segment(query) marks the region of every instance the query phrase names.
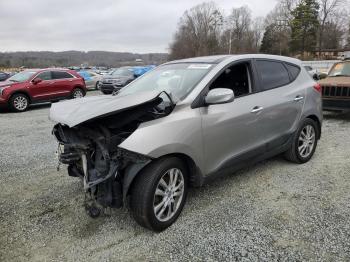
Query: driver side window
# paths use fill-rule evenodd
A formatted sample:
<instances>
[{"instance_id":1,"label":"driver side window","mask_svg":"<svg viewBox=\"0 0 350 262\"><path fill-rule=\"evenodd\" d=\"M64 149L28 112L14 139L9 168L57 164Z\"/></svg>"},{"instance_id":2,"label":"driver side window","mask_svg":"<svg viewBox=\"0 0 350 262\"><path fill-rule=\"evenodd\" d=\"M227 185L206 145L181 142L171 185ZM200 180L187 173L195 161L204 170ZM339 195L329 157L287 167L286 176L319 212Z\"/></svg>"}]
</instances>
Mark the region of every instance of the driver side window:
<instances>
[{"instance_id":1,"label":"driver side window","mask_svg":"<svg viewBox=\"0 0 350 262\"><path fill-rule=\"evenodd\" d=\"M231 66L225 69L215 80L210 86L210 90L217 88L224 88L231 89L234 93L235 97L239 97L242 96L247 95L253 92L252 90L251 71L250 62L243 62Z\"/></svg>"},{"instance_id":2,"label":"driver side window","mask_svg":"<svg viewBox=\"0 0 350 262\"><path fill-rule=\"evenodd\" d=\"M50 71L46 71L44 72L43 72L37 75L36 78L39 78L44 81L49 80L53 79L52 78L51 73Z\"/></svg>"}]
</instances>

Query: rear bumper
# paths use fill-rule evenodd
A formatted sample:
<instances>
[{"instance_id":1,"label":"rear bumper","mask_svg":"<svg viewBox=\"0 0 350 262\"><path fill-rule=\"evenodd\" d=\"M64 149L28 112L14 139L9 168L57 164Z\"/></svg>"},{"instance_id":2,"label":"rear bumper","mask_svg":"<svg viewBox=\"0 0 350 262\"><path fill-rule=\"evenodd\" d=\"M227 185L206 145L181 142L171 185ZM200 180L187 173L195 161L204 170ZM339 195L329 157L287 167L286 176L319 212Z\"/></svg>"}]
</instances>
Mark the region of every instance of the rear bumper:
<instances>
[{"instance_id":1,"label":"rear bumper","mask_svg":"<svg viewBox=\"0 0 350 262\"><path fill-rule=\"evenodd\" d=\"M323 109L328 110L345 110L349 109L350 111L350 99L341 99L323 98Z\"/></svg>"}]
</instances>

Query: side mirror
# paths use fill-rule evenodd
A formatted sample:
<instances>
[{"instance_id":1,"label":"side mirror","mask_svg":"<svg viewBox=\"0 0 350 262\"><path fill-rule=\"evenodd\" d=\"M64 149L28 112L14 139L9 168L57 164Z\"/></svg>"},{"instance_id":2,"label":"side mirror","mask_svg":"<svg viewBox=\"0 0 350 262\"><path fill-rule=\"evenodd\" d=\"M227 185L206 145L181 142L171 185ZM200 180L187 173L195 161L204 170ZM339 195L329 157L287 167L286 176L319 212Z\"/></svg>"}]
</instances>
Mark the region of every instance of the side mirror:
<instances>
[{"instance_id":1,"label":"side mirror","mask_svg":"<svg viewBox=\"0 0 350 262\"><path fill-rule=\"evenodd\" d=\"M216 104L221 104L231 102L234 100L234 93L231 89L223 88L218 88L210 90L205 98L205 102L207 105Z\"/></svg>"},{"instance_id":2,"label":"side mirror","mask_svg":"<svg viewBox=\"0 0 350 262\"><path fill-rule=\"evenodd\" d=\"M35 85L43 81L42 80L41 78L36 78L32 80L32 83Z\"/></svg>"},{"instance_id":3,"label":"side mirror","mask_svg":"<svg viewBox=\"0 0 350 262\"><path fill-rule=\"evenodd\" d=\"M327 73L320 73L319 77L319 81L320 80L327 78L328 74L327 76Z\"/></svg>"}]
</instances>

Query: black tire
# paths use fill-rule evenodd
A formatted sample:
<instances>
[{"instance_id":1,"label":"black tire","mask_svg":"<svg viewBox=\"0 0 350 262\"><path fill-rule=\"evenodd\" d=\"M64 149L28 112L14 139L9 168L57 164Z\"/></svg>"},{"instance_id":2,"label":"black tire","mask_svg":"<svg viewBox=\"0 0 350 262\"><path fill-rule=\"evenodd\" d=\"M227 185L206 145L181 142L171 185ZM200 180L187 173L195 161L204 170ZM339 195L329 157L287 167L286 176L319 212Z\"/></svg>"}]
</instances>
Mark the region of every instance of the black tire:
<instances>
[{"instance_id":1,"label":"black tire","mask_svg":"<svg viewBox=\"0 0 350 262\"><path fill-rule=\"evenodd\" d=\"M30 101L27 95L23 94L14 94L10 99L9 104L12 111L17 112L23 112L27 110L30 104Z\"/></svg>"},{"instance_id":2,"label":"black tire","mask_svg":"<svg viewBox=\"0 0 350 262\"><path fill-rule=\"evenodd\" d=\"M99 81L97 81L95 85L95 90L99 90Z\"/></svg>"},{"instance_id":3,"label":"black tire","mask_svg":"<svg viewBox=\"0 0 350 262\"><path fill-rule=\"evenodd\" d=\"M186 167L182 161L175 157L170 157L157 160L147 166L136 178L131 189L130 202L130 206L132 214L137 223L144 227L148 228L157 232L159 232L165 229L171 225L176 221L182 210L186 200L188 183L188 173ZM166 221L160 221L156 216L154 209L154 202L156 199L155 193L159 182L164 177L168 170L175 169L182 171L183 191L181 201L179 200L177 208L170 219ZM166 197L163 195L162 203Z\"/></svg>"},{"instance_id":4,"label":"black tire","mask_svg":"<svg viewBox=\"0 0 350 262\"><path fill-rule=\"evenodd\" d=\"M112 94L112 92L100 91L104 94L107 95Z\"/></svg>"},{"instance_id":5,"label":"black tire","mask_svg":"<svg viewBox=\"0 0 350 262\"><path fill-rule=\"evenodd\" d=\"M293 140L291 146L284 154L285 158L290 161L296 163L300 164L308 162L312 157L316 149L320 131L316 122L309 118L307 118L303 120L303 121L295 134L294 133ZM298 146L299 148L299 138L301 134L305 127L307 127L308 126L312 126L315 132L315 138L314 145L308 156L304 157L303 157L299 151Z\"/></svg>"},{"instance_id":6,"label":"black tire","mask_svg":"<svg viewBox=\"0 0 350 262\"><path fill-rule=\"evenodd\" d=\"M79 88L74 88L71 93L71 99L80 98L85 96L85 93L83 89Z\"/></svg>"}]
</instances>

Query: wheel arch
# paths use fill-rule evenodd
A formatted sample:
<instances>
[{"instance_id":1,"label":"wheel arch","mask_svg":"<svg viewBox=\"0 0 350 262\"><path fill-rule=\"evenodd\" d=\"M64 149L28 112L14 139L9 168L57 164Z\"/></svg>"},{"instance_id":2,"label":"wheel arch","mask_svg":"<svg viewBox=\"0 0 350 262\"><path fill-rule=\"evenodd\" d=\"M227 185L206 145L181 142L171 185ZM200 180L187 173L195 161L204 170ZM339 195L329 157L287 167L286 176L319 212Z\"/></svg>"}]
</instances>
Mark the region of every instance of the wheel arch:
<instances>
[{"instance_id":1,"label":"wheel arch","mask_svg":"<svg viewBox=\"0 0 350 262\"><path fill-rule=\"evenodd\" d=\"M204 181L203 175L200 170L191 157L185 154L181 153L171 153L162 156L158 158L150 159L146 164L142 165L136 163L128 168L124 174L123 193L123 198L125 203L126 198L129 194L132 187L138 175L149 165L155 161L158 161L165 158L175 157L181 160L185 165L187 169L189 176L189 185L193 187L198 187L202 185Z\"/></svg>"},{"instance_id":2,"label":"wheel arch","mask_svg":"<svg viewBox=\"0 0 350 262\"><path fill-rule=\"evenodd\" d=\"M316 122L318 129L318 135L317 139L320 139L321 137L322 128L321 127L322 125L320 120L317 116L312 114L313 115L309 115L304 118L308 118L311 119Z\"/></svg>"},{"instance_id":3,"label":"wheel arch","mask_svg":"<svg viewBox=\"0 0 350 262\"><path fill-rule=\"evenodd\" d=\"M77 90L77 88L82 90L84 94L85 97L86 93L86 86L85 88L81 85L77 84L79 85L75 85L72 90L71 92L73 92L76 88Z\"/></svg>"},{"instance_id":4,"label":"wheel arch","mask_svg":"<svg viewBox=\"0 0 350 262\"><path fill-rule=\"evenodd\" d=\"M9 101L10 103L11 98L15 95L20 94L24 95L29 99L29 103L32 103L32 98L28 92L21 90L17 90L19 91L14 91L14 92L10 94L8 102Z\"/></svg>"}]
</instances>

